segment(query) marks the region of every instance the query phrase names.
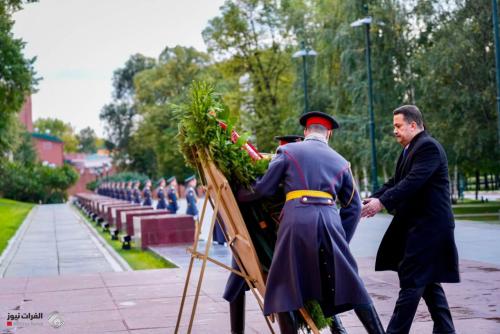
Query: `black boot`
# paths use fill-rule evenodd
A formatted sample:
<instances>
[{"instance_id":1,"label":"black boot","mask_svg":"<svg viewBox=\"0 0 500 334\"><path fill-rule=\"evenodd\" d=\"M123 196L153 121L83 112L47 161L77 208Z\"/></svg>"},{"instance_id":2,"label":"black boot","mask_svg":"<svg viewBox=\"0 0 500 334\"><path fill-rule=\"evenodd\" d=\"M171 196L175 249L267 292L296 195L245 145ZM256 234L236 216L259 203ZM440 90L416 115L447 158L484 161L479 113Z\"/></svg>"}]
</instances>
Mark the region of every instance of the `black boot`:
<instances>
[{"instance_id":1,"label":"black boot","mask_svg":"<svg viewBox=\"0 0 500 334\"><path fill-rule=\"evenodd\" d=\"M297 334L298 332L298 327L296 318L293 312L282 312L278 313L278 321L280 329L281 334Z\"/></svg>"},{"instance_id":2,"label":"black boot","mask_svg":"<svg viewBox=\"0 0 500 334\"><path fill-rule=\"evenodd\" d=\"M334 315L331 320L332 320L332 322L330 326L331 333L334 334L347 334L347 332L342 323L339 316L338 315Z\"/></svg>"},{"instance_id":3,"label":"black boot","mask_svg":"<svg viewBox=\"0 0 500 334\"><path fill-rule=\"evenodd\" d=\"M359 319L367 331L368 334L385 334L385 331L374 307L372 303L369 305L364 305L360 307L356 307L354 310Z\"/></svg>"},{"instance_id":4,"label":"black boot","mask_svg":"<svg viewBox=\"0 0 500 334\"><path fill-rule=\"evenodd\" d=\"M245 326L245 293L244 291L238 295L234 301L230 302L230 316L231 334L243 334Z\"/></svg>"}]
</instances>

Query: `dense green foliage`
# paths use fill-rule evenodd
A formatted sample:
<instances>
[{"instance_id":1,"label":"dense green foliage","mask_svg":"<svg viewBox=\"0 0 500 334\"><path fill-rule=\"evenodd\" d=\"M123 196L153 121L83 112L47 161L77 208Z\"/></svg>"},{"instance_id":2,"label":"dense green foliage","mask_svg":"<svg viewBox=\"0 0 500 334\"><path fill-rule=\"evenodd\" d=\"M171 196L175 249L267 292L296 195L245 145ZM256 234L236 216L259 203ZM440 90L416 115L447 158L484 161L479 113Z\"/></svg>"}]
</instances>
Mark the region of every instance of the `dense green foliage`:
<instances>
[{"instance_id":1,"label":"dense green foliage","mask_svg":"<svg viewBox=\"0 0 500 334\"><path fill-rule=\"evenodd\" d=\"M135 108L133 116L121 108L124 118L108 123L111 128L131 130L122 132L128 144L118 149L128 163L125 167L155 177L162 175L184 176L190 173L176 147L177 121L173 106L186 99L189 85L194 80L210 81L222 95L236 126L247 133L261 151L273 152L275 145L272 136L302 132L296 119L304 111L303 72L303 58L292 58L293 53L301 48L301 42L318 53L316 57L306 57L310 110L321 110L332 114L341 122L341 129L335 132L331 145L352 162L354 173L359 180L367 178L371 157L368 129L367 92L367 68L365 58L365 27L352 28L350 22L370 14L374 21L370 28L375 119L379 177L385 179L392 173L396 159L401 149L392 136L392 110L403 104L413 103L420 107L425 117L427 129L446 147L452 169L469 176L477 169L484 173L500 173L500 149L497 143L494 51L490 2L466 0L420 0L416 1L372 0L285 0L227 0L220 9L219 15L210 20L203 32L209 54L180 46L166 47L156 61L136 54L116 73L128 73L114 77L115 96L121 96L122 86L127 93L127 104ZM132 66L136 61L142 66Z\"/></svg>"},{"instance_id":2,"label":"dense green foliage","mask_svg":"<svg viewBox=\"0 0 500 334\"><path fill-rule=\"evenodd\" d=\"M212 160L226 177L232 187L248 186L267 169L268 161L264 159L256 161L252 161L249 155L242 147L246 142L245 136L240 137L236 143L231 142L231 133L234 125L229 116L228 108L222 102L220 97L215 91L213 85L202 82L195 82L192 87L189 102L181 106L178 111L180 121L179 130L179 136L180 146L186 160L192 168L197 168L199 158ZM226 130L219 126L219 121L223 121L227 126Z\"/></svg>"},{"instance_id":3,"label":"dense green foliage","mask_svg":"<svg viewBox=\"0 0 500 334\"><path fill-rule=\"evenodd\" d=\"M54 167L44 166L38 163L34 164L25 164L21 162L8 162L0 166L0 192L2 196L16 200L35 203L63 203L67 198L66 190L70 187L75 184L78 179L78 174L71 165L65 165L61 167Z\"/></svg>"},{"instance_id":4,"label":"dense green foliage","mask_svg":"<svg viewBox=\"0 0 500 334\"><path fill-rule=\"evenodd\" d=\"M1 0L0 3L0 156L4 156L7 153L15 149L20 142L20 134L22 131L17 120L17 114L20 110L27 95L30 94L36 84L37 80L33 66L35 59L28 59L23 54L24 42L14 37L12 31L13 22L11 16L14 11L21 9L21 1L17 0Z\"/></svg>"},{"instance_id":5,"label":"dense green foliage","mask_svg":"<svg viewBox=\"0 0 500 334\"><path fill-rule=\"evenodd\" d=\"M90 128L91 127L86 127L79 131L79 132L76 136L76 138L79 144L78 145L78 152L89 153L96 153L97 151L97 141L98 139L94 129Z\"/></svg>"}]
</instances>

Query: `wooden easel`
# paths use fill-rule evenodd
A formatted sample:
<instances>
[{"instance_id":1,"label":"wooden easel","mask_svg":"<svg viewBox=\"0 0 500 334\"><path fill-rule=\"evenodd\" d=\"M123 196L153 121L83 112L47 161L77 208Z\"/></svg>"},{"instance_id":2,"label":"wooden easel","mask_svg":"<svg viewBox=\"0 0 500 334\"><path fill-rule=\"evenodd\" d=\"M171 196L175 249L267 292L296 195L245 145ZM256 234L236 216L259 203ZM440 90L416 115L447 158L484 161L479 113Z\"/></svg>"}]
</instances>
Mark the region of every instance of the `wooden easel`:
<instances>
[{"instance_id":1,"label":"wooden easel","mask_svg":"<svg viewBox=\"0 0 500 334\"><path fill-rule=\"evenodd\" d=\"M206 189L205 197L200 218L196 223L195 236L192 248L187 248L191 256L176 325L175 334L179 333L179 329L194 261L196 259L202 260L202 265L199 275L187 333L191 333L201 286L204 276L207 260L244 278L260 307L263 311L263 297L265 293L265 281L256 252L235 198L226 178L218 169L213 162L208 159L208 154L202 154L198 151L199 164L198 169ZM208 256L212 241L212 237L215 224L218 215L223 219L219 223L223 224L224 235L240 271L234 269ZM209 200L213 206L213 213L210 225L208 239L203 253L198 251L199 236L206 213L206 208ZM320 334L318 330L307 311L303 307L299 311L314 334ZM264 317L271 333L275 334L270 322L274 321L273 317Z\"/></svg>"}]
</instances>

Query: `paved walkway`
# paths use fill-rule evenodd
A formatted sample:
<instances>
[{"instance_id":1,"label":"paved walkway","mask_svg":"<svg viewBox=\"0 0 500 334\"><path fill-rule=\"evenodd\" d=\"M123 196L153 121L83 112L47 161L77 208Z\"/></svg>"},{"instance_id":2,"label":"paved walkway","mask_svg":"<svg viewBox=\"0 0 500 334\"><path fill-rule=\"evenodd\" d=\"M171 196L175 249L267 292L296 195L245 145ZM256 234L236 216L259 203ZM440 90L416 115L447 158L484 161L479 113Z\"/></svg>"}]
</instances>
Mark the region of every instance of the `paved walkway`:
<instances>
[{"instance_id":1,"label":"paved walkway","mask_svg":"<svg viewBox=\"0 0 500 334\"><path fill-rule=\"evenodd\" d=\"M161 247L154 249L179 265L178 269L153 270L128 272L112 272L103 265L102 254L98 257L99 247L92 245L92 238L85 226L74 217L70 208L65 205L40 207L29 216L31 220L21 243L7 269L8 276L17 276L0 279L0 333L119 333L150 334L173 333L189 261L185 246ZM457 222L456 234L461 260L461 283L444 285L458 333L500 334L500 250L498 246L500 238L500 227L492 224ZM390 319L398 291L398 281L394 272L374 272L374 255L383 233L387 227L390 217L381 215L373 219L361 221L357 232L352 242L352 250L357 259L361 275L374 301L385 327ZM209 263L202 288L192 333L229 333L228 304L221 297L228 274L226 270ZM269 333L268 329L261 312L253 296L247 293L246 333ZM420 304L411 333L432 333L432 322L424 304ZM186 332L201 261L196 261L180 333ZM353 313L342 314L342 319L350 334L366 333ZM230 255L226 246L214 245L211 255L223 262L230 263ZM56 317L65 323L57 329L47 321ZM23 320L22 317L42 313L42 319ZM11 324L7 322L9 314L21 318ZM45 269L45 275L62 275L49 277L37 277ZM89 264L95 260L99 263L95 267ZM31 268L46 268L39 271ZM52 312L60 312L57 317ZM279 332L275 323L274 330Z\"/></svg>"},{"instance_id":2,"label":"paved walkway","mask_svg":"<svg viewBox=\"0 0 500 334\"><path fill-rule=\"evenodd\" d=\"M14 333L25 334L38 334L101 333L160 334L173 333L186 275L186 268L52 277L5 278L0 280L0 333ZM498 334L500 330L500 266L464 260L461 264L462 283L444 285L458 333ZM202 288L192 333L209 334L229 333L229 323L228 304L221 297L228 272L220 268L209 265ZM361 275L373 299L384 325L388 323L395 301L398 289L397 277L393 272L373 272L373 258L359 258L358 263ZM246 333L269 333L260 310L251 294L247 292ZM411 334L432 333L432 322L423 302L417 312ZM195 280L198 276L199 260L190 286L180 333L186 333L195 289ZM341 314L342 319L350 334L366 333L352 312ZM9 328L6 323L9 314L30 314L44 314L42 319L20 321ZM52 328L47 320L54 311L59 312L59 317L64 323L61 328ZM274 329L279 333L276 324Z\"/></svg>"},{"instance_id":3,"label":"paved walkway","mask_svg":"<svg viewBox=\"0 0 500 334\"><path fill-rule=\"evenodd\" d=\"M0 266L0 276L6 277L47 276L53 276L82 273L108 272L121 270L117 263L110 258L109 254L91 233L88 227L78 217L68 204L60 204L58 205L42 205L36 206L27 218L22 227L25 231L20 231L19 237L12 246L9 253Z\"/></svg>"},{"instance_id":4,"label":"paved walkway","mask_svg":"<svg viewBox=\"0 0 500 334\"><path fill-rule=\"evenodd\" d=\"M464 259L492 263L500 265L500 225L488 223L456 220L455 237L460 259ZM393 216L389 215L380 214L372 218L361 220L350 245L352 251L355 257L375 257L376 253L381 240Z\"/></svg>"}]
</instances>

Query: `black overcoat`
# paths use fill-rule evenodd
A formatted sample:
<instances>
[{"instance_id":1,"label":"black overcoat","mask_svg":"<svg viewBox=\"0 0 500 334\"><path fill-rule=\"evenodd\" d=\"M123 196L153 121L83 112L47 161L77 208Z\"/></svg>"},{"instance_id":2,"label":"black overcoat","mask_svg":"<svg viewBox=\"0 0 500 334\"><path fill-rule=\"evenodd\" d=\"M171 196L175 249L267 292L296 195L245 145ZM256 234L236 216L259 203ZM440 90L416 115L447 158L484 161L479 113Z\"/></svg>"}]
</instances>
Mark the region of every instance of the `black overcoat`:
<instances>
[{"instance_id":1,"label":"black overcoat","mask_svg":"<svg viewBox=\"0 0 500 334\"><path fill-rule=\"evenodd\" d=\"M375 269L378 271L391 270L397 271L401 287L420 287L433 282L459 282L458 256L454 238L454 221L451 205L449 186L448 167L446 153L439 142L423 131L415 136L409 145L405 155L402 151L397 163L395 174L381 189L374 193L372 197L379 198L384 206L394 217L383 238L377 254Z\"/></svg>"}]
</instances>

